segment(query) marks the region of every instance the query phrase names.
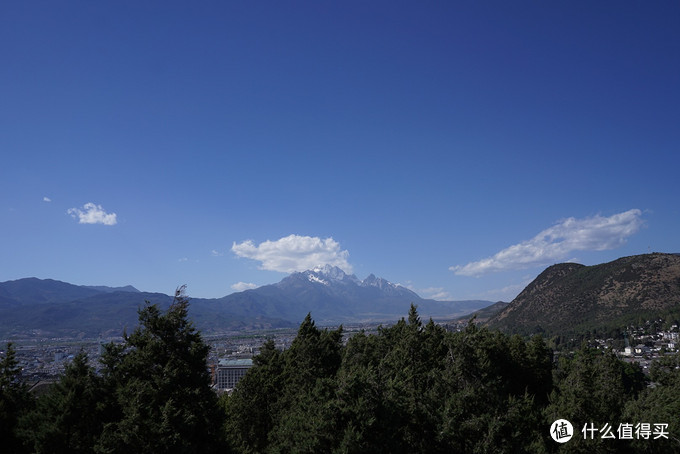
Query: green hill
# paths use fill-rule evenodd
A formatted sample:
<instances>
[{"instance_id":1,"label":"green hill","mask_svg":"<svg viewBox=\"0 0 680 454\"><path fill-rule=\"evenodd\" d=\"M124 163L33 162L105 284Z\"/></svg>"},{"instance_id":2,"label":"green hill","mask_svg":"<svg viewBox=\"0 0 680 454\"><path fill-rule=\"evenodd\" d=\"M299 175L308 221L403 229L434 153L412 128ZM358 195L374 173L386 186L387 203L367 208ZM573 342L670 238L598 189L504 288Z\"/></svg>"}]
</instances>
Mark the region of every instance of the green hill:
<instances>
[{"instance_id":1,"label":"green hill","mask_svg":"<svg viewBox=\"0 0 680 454\"><path fill-rule=\"evenodd\" d=\"M540 332L550 335L599 331L620 327L642 320L657 318L680 319L680 254L654 253L621 258L611 262L593 266L588 266L572 263L557 264L546 269L531 283L501 312L489 320L488 326L506 331L527 334Z\"/></svg>"}]
</instances>

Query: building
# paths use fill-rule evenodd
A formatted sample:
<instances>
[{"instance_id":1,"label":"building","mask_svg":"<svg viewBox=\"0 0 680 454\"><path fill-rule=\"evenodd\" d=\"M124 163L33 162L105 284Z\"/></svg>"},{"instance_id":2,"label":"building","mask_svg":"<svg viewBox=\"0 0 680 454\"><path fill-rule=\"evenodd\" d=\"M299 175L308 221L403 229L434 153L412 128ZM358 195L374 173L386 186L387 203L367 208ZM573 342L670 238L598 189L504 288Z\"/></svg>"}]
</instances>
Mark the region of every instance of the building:
<instances>
[{"instance_id":1,"label":"building","mask_svg":"<svg viewBox=\"0 0 680 454\"><path fill-rule=\"evenodd\" d=\"M236 384L246 373L253 364L251 359L221 359L218 363L215 375L215 387L220 391L225 391L232 390Z\"/></svg>"}]
</instances>

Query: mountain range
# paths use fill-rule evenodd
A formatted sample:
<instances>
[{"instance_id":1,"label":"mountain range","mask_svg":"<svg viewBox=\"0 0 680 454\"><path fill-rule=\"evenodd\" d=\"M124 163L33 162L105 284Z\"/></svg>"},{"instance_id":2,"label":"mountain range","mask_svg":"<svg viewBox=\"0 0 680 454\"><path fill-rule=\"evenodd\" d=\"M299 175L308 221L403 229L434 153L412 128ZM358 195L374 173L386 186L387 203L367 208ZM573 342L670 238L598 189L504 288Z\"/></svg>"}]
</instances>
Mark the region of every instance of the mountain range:
<instances>
[{"instance_id":1,"label":"mountain range","mask_svg":"<svg viewBox=\"0 0 680 454\"><path fill-rule=\"evenodd\" d=\"M277 283L213 299L191 298L188 315L202 332L211 333L249 329L296 327L309 312L317 323L325 325L362 322L370 323L395 321L405 316L411 303L416 304L422 319L451 320L477 312L477 321L504 331L525 334L542 333L550 336L618 329L632 323L655 319L680 320L680 254L653 253L620 258L612 262L590 266L573 263L556 264L547 268L510 303L475 300L469 301L438 301L422 298L411 290L373 275L361 280L335 267L326 266L292 274ZM133 287L80 286L48 279L26 278L0 283L0 339L24 337L75 337L118 336L125 330L131 331L137 323L137 310L147 301L167 308L173 299L167 294L143 292Z\"/></svg>"},{"instance_id":2,"label":"mountain range","mask_svg":"<svg viewBox=\"0 0 680 454\"><path fill-rule=\"evenodd\" d=\"M490 301L439 301L422 298L413 291L370 274L364 281L345 273L338 267L324 266L290 275L277 283L213 299L190 298L189 316L201 331L208 333L248 329L288 327L297 326L308 312L320 324L393 321L405 316L411 303L417 304L422 318L451 319L489 305ZM131 331L137 323L137 310L147 301L166 307L172 302L172 297L166 294L144 292L132 287L80 286L49 279L27 278L0 283L0 338L27 337L87 337L120 335L124 330Z\"/></svg>"},{"instance_id":3,"label":"mountain range","mask_svg":"<svg viewBox=\"0 0 680 454\"><path fill-rule=\"evenodd\" d=\"M654 253L621 258L611 262L590 266L573 263L557 264L547 268L511 302L488 320L489 327L522 334L542 333L550 335L599 331L622 328L632 323L638 324L645 321L661 318L673 320L680 320L680 254Z\"/></svg>"}]
</instances>

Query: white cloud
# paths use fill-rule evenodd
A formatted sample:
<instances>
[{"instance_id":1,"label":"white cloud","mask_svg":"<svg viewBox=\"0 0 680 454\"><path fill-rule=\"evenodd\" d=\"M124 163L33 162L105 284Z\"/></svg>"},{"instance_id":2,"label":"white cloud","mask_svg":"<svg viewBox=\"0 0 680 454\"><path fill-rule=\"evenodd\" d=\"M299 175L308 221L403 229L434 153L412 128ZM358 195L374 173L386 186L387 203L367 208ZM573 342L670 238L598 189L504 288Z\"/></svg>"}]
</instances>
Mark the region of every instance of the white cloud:
<instances>
[{"instance_id":1,"label":"white cloud","mask_svg":"<svg viewBox=\"0 0 680 454\"><path fill-rule=\"evenodd\" d=\"M261 262L260 269L289 273L311 269L317 266L329 264L338 267L347 273L352 273L352 267L348 262L349 252L340 248L340 244L331 238L321 239L317 237L290 235L275 241L265 241L256 246L251 239L238 244L234 242L231 249L237 256L256 260Z\"/></svg>"},{"instance_id":2,"label":"white cloud","mask_svg":"<svg viewBox=\"0 0 680 454\"><path fill-rule=\"evenodd\" d=\"M211 255L215 257L223 256L223 253L222 253L218 251L213 249L212 251L211 249Z\"/></svg>"},{"instance_id":3,"label":"white cloud","mask_svg":"<svg viewBox=\"0 0 680 454\"><path fill-rule=\"evenodd\" d=\"M232 289L238 292L244 291L250 289L254 289L258 287L256 284L252 283L239 282L230 286Z\"/></svg>"},{"instance_id":4,"label":"white cloud","mask_svg":"<svg viewBox=\"0 0 680 454\"><path fill-rule=\"evenodd\" d=\"M442 287L432 287L420 289L416 288L411 282L412 281L407 281L407 285L398 284L416 293L420 296L427 299L431 299L443 301L448 301L453 300L453 296L447 291Z\"/></svg>"},{"instance_id":5,"label":"white cloud","mask_svg":"<svg viewBox=\"0 0 680 454\"><path fill-rule=\"evenodd\" d=\"M421 293L426 298L443 301L449 300L453 299L450 293L446 291L441 287L429 287L431 288L426 288L416 293Z\"/></svg>"},{"instance_id":6,"label":"white cloud","mask_svg":"<svg viewBox=\"0 0 680 454\"><path fill-rule=\"evenodd\" d=\"M85 204L82 209L72 208L66 211L74 218L77 218L80 224L94 224L115 225L117 222L117 215L114 213L106 213L101 205L97 205L91 202Z\"/></svg>"},{"instance_id":7,"label":"white cloud","mask_svg":"<svg viewBox=\"0 0 680 454\"><path fill-rule=\"evenodd\" d=\"M559 260L564 260L572 251L587 250L593 250L597 251L613 249L624 244L627 238L637 232L643 224L640 210L634 209L607 217L597 216L582 219L568 218L541 232L532 239L511 246L497 253L493 256L461 266L453 266L449 268L458 275L477 276L492 272L521 269L537 266L547 265Z\"/></svg>"},{"instance_id":8,"label":"white cloud","mask_svg":"<svg viewBox=\"0 0 680 454\"><path fill-rule=\"evenodd\" d=\"M526 286L534 279L530 279L520 282L522 283L508 285L502 288L488 290L476 296L479 298L488 300L499 301L497 300L508 302L512 301L519 293L526 288Z\"/></svg>"},{"instance_id":9,"label":"white cloud","mask_svg":"<svg viewBox=\"0 0 680 454\"><path fill-rule=\"evenodd\" d=\"M48 197L44 196L46 197L43 197L43 201L46 202L51 202L52 200Z\"/></svg>"}]
</instances>

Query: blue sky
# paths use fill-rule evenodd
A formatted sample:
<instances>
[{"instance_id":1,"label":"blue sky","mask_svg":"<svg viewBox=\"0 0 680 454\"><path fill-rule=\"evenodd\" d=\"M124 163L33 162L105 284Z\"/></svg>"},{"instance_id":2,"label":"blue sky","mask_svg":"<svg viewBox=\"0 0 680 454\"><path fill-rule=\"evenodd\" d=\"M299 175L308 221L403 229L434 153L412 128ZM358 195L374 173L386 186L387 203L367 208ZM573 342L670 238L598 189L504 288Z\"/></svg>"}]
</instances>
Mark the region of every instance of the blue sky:
<instances>
[{"instance_id":1,"label":"blue sky","mask_svg":"<svg viewBox=\"0 0 680 454\"><path fill-rule=\"evenodd\" d=\"M133 285L142 290L169 293L184 283L191 297L219 297L241 289L277 282L291 272L330 262L364 279L370 272L415 290L424 298L510 300L547 265L570 260L590 265L649 251L680 252L680 4L676 2L397 2L100 2L4 1L0 6L0 241L0 281L33 276L86 285Z\"/></svg>"}]
</instances>

